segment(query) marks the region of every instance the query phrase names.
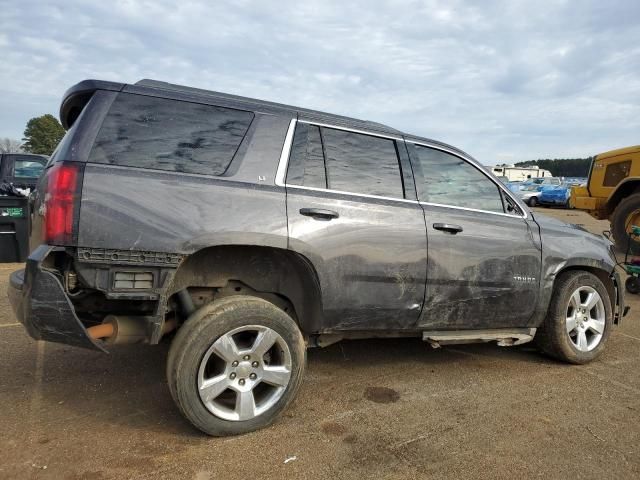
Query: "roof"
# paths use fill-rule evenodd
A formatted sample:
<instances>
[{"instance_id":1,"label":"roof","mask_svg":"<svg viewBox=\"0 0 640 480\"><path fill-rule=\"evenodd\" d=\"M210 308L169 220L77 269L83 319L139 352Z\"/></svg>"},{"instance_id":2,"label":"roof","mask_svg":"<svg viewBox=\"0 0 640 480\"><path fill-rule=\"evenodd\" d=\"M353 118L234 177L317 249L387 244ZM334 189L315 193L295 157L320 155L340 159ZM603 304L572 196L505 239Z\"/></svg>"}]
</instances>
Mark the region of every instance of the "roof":
<instances>
[{"instance_id":1,"label":"roof","mask_svg":"<svg viewBox=\"0 0 640 480\"><path fill-rule=\"evenodd\" d=\"M640 151L640 145L635 145L637 146L632 146L613 150L598 154L597 156L599 159L617 156L630 154L635 153Z\"/></svg>"},{"instance_id":2,"label":"roof","mask_svg":"<svg viewBox=\"0 0 640 480\"><path fill-rule=\"evenodd\" d=\"M107 90L170 98L179 100L209 103L221 103L231 108L246 109L267 113L289 115L320 123L325 123L348 128L367 130L372 132L403 137L410 141L425 142L451 150L467 156L469 155L457 148L447 144L430 139L404 133L392 127L379 123L273 102L208 90L185 86L149 79L143 79L133 84L127 84L115 82L96 80L83 80L66 91L61 105L60 114L62 125L68 129L77 115L78 98L82 104L88 100L93 92L97 90Z\"/></svg>"},{"instance_id":3,"label":"roof","mask_svg":"<svg viewBox=\"0 0 640 480\"><path fill-rule=\"evenodd\" d=\"M403 133L389 126L376 122L361 120L353 118L294 106L268 101L213 91L190 87L182 86L160 81L148 79L144 79L137 82L135 86L141 86L159 90L164 90L182 93L187 93L202 96L211 99L219 99L238 103L254 110L280 111L284 113L296 114L319 121L330 121L344 125L348 125L357 128L364 128L378 132L399 135Z\"/></svg>"}]
</instances>

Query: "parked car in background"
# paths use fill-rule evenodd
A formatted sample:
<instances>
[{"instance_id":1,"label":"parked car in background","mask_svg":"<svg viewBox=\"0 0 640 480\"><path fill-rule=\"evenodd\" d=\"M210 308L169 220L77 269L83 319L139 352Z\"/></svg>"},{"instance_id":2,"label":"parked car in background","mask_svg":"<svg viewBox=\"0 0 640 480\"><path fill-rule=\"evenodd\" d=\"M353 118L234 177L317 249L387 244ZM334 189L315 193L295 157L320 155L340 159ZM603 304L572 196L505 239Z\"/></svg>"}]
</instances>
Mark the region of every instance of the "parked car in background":
<instances>
[{"instance_id":1,"label":"parked car in background","mask_svg":"<svg viewBox=\"0 0 640 480\"><path fill-rule=\"evenodd\" d=\"M536 184L529 184L527 185L520 185L518 189L518 193L521 200L529 206L533 207L537 206L540 202L541 186Z\"/></svg>"},{"instance_id":2,"label":"parked car in background","mask_svg":"<svg viewBox=\"0 0 640 480\"><path fill-rule=\"evenodd\" d=\"M565 177L564 182L572 187L575 186L586 186L588 179L585 177Z\"/></svg>"},{"instance_id":3,"label":"parked car in background","mask_svg":"<svg viewBox=\"0 0 640 480\"><path fill-rule=\"evenodd\" d=\"M511 181L505 184L510 191L514 193L518 193L522 184L522 182L517 182Z\"/></svg>"},{"instance_id":4,"label":"parked car in background","mask_svg":"<svg viewBox=\"0 0 640 480\"><path fill-rule=\"evenodd\" d=\"M562 206L566 208L570 207L571 184L565 183L555 186L543 186L538 197L539 203L543 205L556 206Z\"/></svg>"},{"instance_id":5,"label":"parked car in background","mask_svg":"<svg viewBox=\"0 0 640 480\"><path fill-rule=\"evenodd\" d=\"M36 185L38 178L42 172L48 159L44 156L28 154L1 154L0 159L0 263L25 262L29 251L29 230L30 208L29 195Z\"/></svg>"},{"instance_id":6,"label":"parked car in background","mask_svg":"<svg viewBox=\"0 0 640 480\"><path fill-rule=\"evenodd\" d=\"M9 297L17 317L34 338L103 351L118 343L156 343L174 331L166 368L169 390L180 411L194 426L211 435L242 434L271 424L294 399L303 379L307 347L321 347L345 339L376 337L418 337L433 345L494 341L503 347L533 341L544 352L569 363L584 364L601 355L614 324L625 315L624 294L608 239L533 212L470 155L442 142L410 135L381 124L237 96L145 80L133 85L100 81L83 81L66 92L61 108L61 123L68 131L36 188L31 254L25 268L10 275Z\"/></svg>"},{"instance_id":7,"label":"parked car in background","mask_svg":"<svg viewBox=\"0 0 640 480\"><path fill-rule=\"evenodd\" d=\"M35 188L38 179L48 161L48 157L41 155L20 153L16 154L0 154L0 183L10 183L15 187L24 190Z\"/></svg>"},{"instance_id":8,"label":"parked car in background","mask_svg":"<svg viewBox=\"0 0 640 480\"><path fill-rule=\"evenodd\" d=\"M549 186L557 186L561 185L562 181L559 177L539 177L537 178L533 178L518 185L516 189L512 190L518 194L522 201L531 207L537 206L540 202L540 196L543 188Z\"/></svg>"},{"instance_id":9,"label":"parked car in background","mask_svg":"<svg viewBox=\"0 0 640 480\"><path fill-rule=\"evenodd\" d=\"M538 178L533 178L523 183L525 185L552 186L557 186L562 184L562 178L558 177L540 177Z\"/></svg>"}]
</instances>

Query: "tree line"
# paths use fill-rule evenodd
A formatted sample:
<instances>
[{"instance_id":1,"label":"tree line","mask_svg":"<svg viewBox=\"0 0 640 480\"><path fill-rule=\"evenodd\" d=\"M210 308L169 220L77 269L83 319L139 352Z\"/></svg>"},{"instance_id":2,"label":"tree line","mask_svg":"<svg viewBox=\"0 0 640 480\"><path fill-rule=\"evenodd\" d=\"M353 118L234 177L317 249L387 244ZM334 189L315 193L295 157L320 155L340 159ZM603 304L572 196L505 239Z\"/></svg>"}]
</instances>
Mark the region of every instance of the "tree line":
<instances>
[{"instance_id":1,"label":"tree line","mask_svg":"<svg viewBox=\"0 0 640 480\"><path fill-rule=\"evenodd\" d=\"M553 176L568 177L588 177L589 172L593 156L585 158L550 159L544 159L532 160L521 162L515 164L516 167L524 167L535 166L550 171Z\"/></svg>"},{"instance_id":2,"label":"tree line","mask_svg":"<svg viewBox=\"0 0 640 480\"><path fill-rule=\"evenodd\" d=\"M41 116L30 119L27 123L24 133L24 137L21 142L10 138L0 138L0 153L19 153L23 152L46 155L51 155L65 134L65 130L57 119L52 114L46 114Z\"/></svg>"}]
</instances>

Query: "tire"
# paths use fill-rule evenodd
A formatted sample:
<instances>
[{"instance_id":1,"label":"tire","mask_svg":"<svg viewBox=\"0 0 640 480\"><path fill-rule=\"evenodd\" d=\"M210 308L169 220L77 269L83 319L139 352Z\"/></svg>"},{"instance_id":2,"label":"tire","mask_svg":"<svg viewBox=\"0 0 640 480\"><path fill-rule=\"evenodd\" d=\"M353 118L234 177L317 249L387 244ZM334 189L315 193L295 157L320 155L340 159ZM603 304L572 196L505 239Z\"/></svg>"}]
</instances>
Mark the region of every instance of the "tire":
<instances>
[{"instance_id":1,"label":"tire","mask_svg":"<svg viewBox=\"0 0 640 480\"><path fill-rule=\"evenodd\" d=\"M536 207L539 203L537 197L534 196L529 199L528 202L527 202L530 207Z\"/></svg>"},{"instance_id":2,"label":"tire","mask_svg":"<svg viewBox=\"0 0 640 480\"><path fill-rule=\"evenodd\" d=\"M559 360L574 364L585 364L597 358L604 349L611 330L613 319L612 308L607 290L599 278L589 272L578 270L561 274L556 280L547 316L538 331L535 338L537 346L545 353ZM588 296L595 292L600 300L591 310L587 305L590 299L597 299ZM573 295L579 291L580 304L576 309L577 298ZM583 334L585 341L581 341ZM582 313L583 308L587 313Z\"/></svg>"},{"instance_id":3,"label":"tire","mask_svg":"<svg viewBox=\"0 0 640 480\"><path fill-rule=\"evenodd\" d=\"M625 284L626 291L632 294L636 294L640 293L640 279L634 276L630 276L626 279Z\"/></svg>"},{"instance_id":4,"label":"tire","mask_svg":"<svg viewBox=\"0 0 640 480\"><path fill-rule=\"evenodd\" d=\"M167 378L171 394L182 415L204 433L214 436L222 436L243 434L268 426L279 416L294 399L300 387L306 363L306 349L303 337L295 321L283 311L266 300L248 296L231 296L212 302L193 313L178 331L171 345L167 362ZM274 345L268 349L270 340Z\"/></svg>"},{"instance_id":5,"label":"tire","mask_svg":"<svg viewBox=\"0 0 640 480\"><path fill-rule=\"evenodd\" d=\"M632 254L640 254L640 239L633 237L629 243L629 235L627 232L627 228L635 213L640 212L640 193L635 193L622 200L614 210L611 220L611 228L617 249L622 252L626 252L628 245Z\"/></svg>"}]
</instances>

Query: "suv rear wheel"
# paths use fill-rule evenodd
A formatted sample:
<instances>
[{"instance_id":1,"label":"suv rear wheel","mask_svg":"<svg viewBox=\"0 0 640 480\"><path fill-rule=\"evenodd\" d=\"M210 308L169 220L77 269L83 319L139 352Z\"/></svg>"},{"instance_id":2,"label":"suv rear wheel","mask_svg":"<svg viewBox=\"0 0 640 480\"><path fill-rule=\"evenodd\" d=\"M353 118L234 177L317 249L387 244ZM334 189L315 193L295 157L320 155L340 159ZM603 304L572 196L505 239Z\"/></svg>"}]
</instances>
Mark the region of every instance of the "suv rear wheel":
<instances>
[{"instance_id":1,"label":"suv rear wheel","mask_svg":"<svg viewBox=\"0 0 640 480\"><path fill-rule=\"evenodd\" d=\"M295 322L285 312L263 299L245 296L231 296L208 304L192 314L178 332L171 346L167 366L167 377L172 396L184 416L198 428L209 435L220 436L246 433L269 425L286 408L296 395L301 382L305 364L306 352L303 337Z\"/></svg>"},{"instance_id":2,"label":"suv rear wheel","mask_svg":"<svg viewBox=\"0 0 640 480\"><path fill-rule=\"evenodd\" d=\"M604 349L612 324L612 309L608 293L601 280L590 272L582 271L570 271L560 275L556 281L547 317L536 335L536 343L542 351L562 361L577 364L584 364L598 357Z\"/></svg>"}]
</instances>

